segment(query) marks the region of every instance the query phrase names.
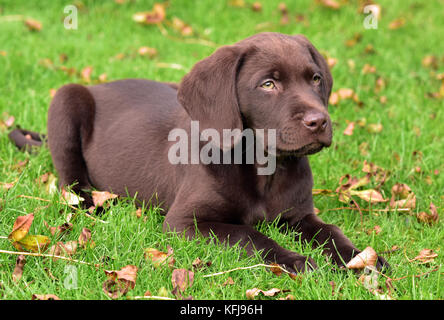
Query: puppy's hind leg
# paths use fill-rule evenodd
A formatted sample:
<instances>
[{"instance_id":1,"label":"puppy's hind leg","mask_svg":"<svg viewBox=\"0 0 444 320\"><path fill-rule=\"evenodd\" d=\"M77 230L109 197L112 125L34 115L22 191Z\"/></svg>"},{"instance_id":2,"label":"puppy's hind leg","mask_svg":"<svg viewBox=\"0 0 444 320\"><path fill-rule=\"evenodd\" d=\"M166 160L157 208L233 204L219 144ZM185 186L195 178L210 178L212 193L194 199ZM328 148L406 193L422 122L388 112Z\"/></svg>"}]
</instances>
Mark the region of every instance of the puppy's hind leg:
<instances>
[{"instance_id":1,"label":"puppy's hind leg","mask_svg":"<svg viewBox=\"0 0 444 320\"><path fill-rule=\"evenodd\" d=\"M70 84L62 87L58 90L51 103L48 114L48 144L54 164L59 176L59 186L62 187L74 184L73 190L85 199L84 204L87 208L92 205L92 200L90 196L82 190L91 188L88 176L88 172L83 154L83 150L85 146L90 140L93 129L95 109L95 103L92 96L86 87L75 84Z\"/></svg>"}]
</instances>

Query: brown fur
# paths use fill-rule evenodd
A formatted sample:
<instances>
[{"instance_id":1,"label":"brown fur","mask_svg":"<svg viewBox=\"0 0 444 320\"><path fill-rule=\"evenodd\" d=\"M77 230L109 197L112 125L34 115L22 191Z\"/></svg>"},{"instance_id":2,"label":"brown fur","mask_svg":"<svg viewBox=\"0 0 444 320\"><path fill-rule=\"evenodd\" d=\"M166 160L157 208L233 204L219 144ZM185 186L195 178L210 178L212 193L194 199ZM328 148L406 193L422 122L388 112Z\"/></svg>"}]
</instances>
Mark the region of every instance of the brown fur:
<instances>
[{"instance_id":1,"label":"brown fur","mask_svg":"<svg viewBox=\"0 0 444 320\"><path fill-rule=\"evenodd\" d=\"M313 213L312 189L313 181L307 156L331 144L331 122L326 108L333 81L325 60L305 37L284 35L275 33L263 33L219 49L211 56L197 63L185 77L178 88L173 85L138 79L129 79L91 86L67 85L58 90L50 106L48 121L48 143L62 186L76 183L75 190L81 193L92 186L101 190L109 190L123 196L137 194L138 199L149 201L155 193L166 209L165 230L185 231L188 236L195 236L195 222L199 231L206 236L213 233L221 240L234 244L238 242L250 253L260 249L265 260L279 263L294 272L317 267L313 260L282 247L252 227L260 220L272 221L280 215L280 222L301 233L301 238L317 245L325 244L323 251L341 265L360 252L336 226L326 224ZM272 176L258 176L256 170L258 164L171 165L166 154L173 142L167 140L168 134L174 127L190 131L190 120L199 120L201 130L208 128L223 129L277 129L277 168ZM267 78L272 78L277 88L273 92L264 91L260 85ZM315 72L323 78L319 84L314 84L313 79ZM378 268L386 263L384 259L378 258Z\"/></svg>"}]
</instances>

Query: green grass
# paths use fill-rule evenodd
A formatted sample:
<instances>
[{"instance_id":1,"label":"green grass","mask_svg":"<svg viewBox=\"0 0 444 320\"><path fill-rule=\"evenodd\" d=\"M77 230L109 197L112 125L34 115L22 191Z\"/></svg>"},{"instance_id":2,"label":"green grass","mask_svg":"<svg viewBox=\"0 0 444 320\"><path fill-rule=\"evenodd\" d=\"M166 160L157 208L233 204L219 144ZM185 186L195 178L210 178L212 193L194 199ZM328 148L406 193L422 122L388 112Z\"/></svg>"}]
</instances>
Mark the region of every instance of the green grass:
<instances>
[{"instance_id":1,"label":"green grass","mask_svg":"<svg viewBox=\"0 0 444 320\"><path fill-rule=\"evenodd\" d=\"M319 6L313 1L286 1L292 22L281 26L277 3L262 0L263 10L255 13L249 8L230 7L226 1L170 1L166 19L176 16L191 25L198 38L220 45L233 43L259 31L274 31L291 34L304 33L321 51L338 60L332 71L335 82L333 90L352 87L363 103L361 107L349 99L329 108L335 128L332 148L310 157L316 188L336 189L341 176L348 173L359 177L364 159L391 171L390 178L381 189L387 199L394 183L407 183L417 196L417 206L411 213L364 211L362 219L356 210L327 210L344 206L334 197L316 196L315 203L324 221L338 225L360 249L371 246L378 252L390 250L396 244L400 249L384 256L392 266L391 279L404 278L393 282L392 299L442 299L444 295L442 268L443 254L441 247L443 242L442 211L444 196L444 117L443 100L428 98L426 93L439 91L440 83L431 70L420 63L425 55L435 55L439 58L437 73L444 72L442 1L416 1L381 1L382 17L377 30L365 30L362 25L364 16L353 1L336 11ZM181 237L162 233L163 218L159 208L148 210L141 219L130 214L136 210L132 199L120 199L99 218L107 223L95 222L83 215L76 216L73 229L63 241L76 240L84 227L91 229L96 247L78 251L72 258L98 264L104 256L110 258L99 268L77 263L78 289L66 289L64 285L66 261L28 256L22 279L15 284L11 278L17 256L0 253L0 299L30 299L33 294L53 293L63 299L109 299L101 289L106 276L103 270L117 270L131 263L139 268L136 286L126 296L142 296L147 289L156 296L162 287L172 291L171 268L157 269L144 259L143 248L153 247L166 252L168 244L174 249L175 267L190 269L194 258L212 262L211 266L196 272L194 284L185 293L197 299L245 299L246 290L256 287L266 290L274 287L288 290L297 299L379 299L361 285L357 285L357 277L351 272L339 271L317 250L295 240L298 236L274 224L262 224L257 227L285 247L313 257L321 269L294 280L285 275L277 276L263 268L235 271L228 274L206 278L202 275L262 263L259 257L248 257L240 250L198 240L186 241ZM7 0L0 3L0 54L0 102L0 120L12 115L21 127L46 133L46 118L50 97L49 90L70 82L81 82L81 78L56 70L61 64L79 70L93 65L93 79L106 72L108 80L135 77L178 82L194 63L214 52L214 47L182 40L171 27L164 26L175 39L166 38L156 26L142 26L132 21L132 14L152 9L145 1L126 1L123 5L110 1L73 1L82 5L79 11L78 30L64 30L63 23L65 1L49 1ZM45 172L55 172L47 147L34 154L19 152L6 137L9 130L3 126L0 130L0 181L4 183L16 181L13 188L6 190L0 184L0 237L8 235L17 216L35 212L35 219L29 233L50 235L43 222L53 226L62 224L72 209L58 203L58 195L51 196L34 180ZM384 127L380 133L371 133L357 125L352 136L342 135L348 121L356 121L362 118L369 123L380 123ZM441 219L437 224L429 225L417 221L415 213L427 210L431 201L436 205ZM41 32L30 32L21 21L7 21L11 15L21 15L39 20L43 25ZM411 260L424 248L433 249L439 256L426 265ZM153 59L138 56L137 51L142 45L156 48L159 54ZM395 30L388 29L389 23L400 16L406 18L405 26ZM378 94L374 94L375 80L381 76L387 85ZM362 40L350 48L344 45L357 33L362 34ZM0 250L15 250L6 239L0 238ZM376 67L376 74L366 74L361 71L366 63ZM181 65L184 69L160 68L158 62ZM363 209L384 209L385 205L374 205L358 202ZM295 22L296 13L304 15L308 24ZM44 67L42 59L50 59L56 67ZM383 230L379 234L369 231L377 224ZM26 158L29 162L22 168L13 167ZM235 284L223 286L229 275ZM350 58L356 63L353 71L347 62ZM374 53L366 53L367 44L373 46ZM58 58L64 53L69 59L62 63ZM385 104L378 102L381 95L388 97ZM367 143L367 153L362 153L362 143ZM419 150L423 156L419 159L412 155ZM335 294L332 295L331 281L335 282ZM114 59L123 52L125 59ZM421 174L414 171L416 166L421 167ZM49 204L36 197L52 200ZM36 198L18 198L19 194ZM378 279L383 286L384 277Z\"/></svg>"}]
</instances>

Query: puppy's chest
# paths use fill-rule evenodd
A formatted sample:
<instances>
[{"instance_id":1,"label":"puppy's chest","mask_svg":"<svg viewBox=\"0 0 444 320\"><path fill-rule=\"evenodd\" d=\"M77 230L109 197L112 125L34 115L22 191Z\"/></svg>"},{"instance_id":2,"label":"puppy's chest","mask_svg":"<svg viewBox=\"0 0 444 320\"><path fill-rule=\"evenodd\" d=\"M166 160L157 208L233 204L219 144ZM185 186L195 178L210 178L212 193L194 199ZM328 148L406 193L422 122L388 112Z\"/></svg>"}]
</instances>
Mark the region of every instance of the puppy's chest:
<instances>
[{"instance_id":1,"label":"puppy's chest","mask_svg":"<svg viewBox=\"0 0 444 320\"><path fill-rule=\"evenodd\" d=\"M280 215L282 220L290 219L298 215L304 216L306 214L311 212L313 208L312 199L311 188L302 188L293 186L290 188L271 190L255 197L251 197L245 198L244 203L243 221L248 224L253 225L260 221L273 221Z\"/></svg>"}]
</instances>

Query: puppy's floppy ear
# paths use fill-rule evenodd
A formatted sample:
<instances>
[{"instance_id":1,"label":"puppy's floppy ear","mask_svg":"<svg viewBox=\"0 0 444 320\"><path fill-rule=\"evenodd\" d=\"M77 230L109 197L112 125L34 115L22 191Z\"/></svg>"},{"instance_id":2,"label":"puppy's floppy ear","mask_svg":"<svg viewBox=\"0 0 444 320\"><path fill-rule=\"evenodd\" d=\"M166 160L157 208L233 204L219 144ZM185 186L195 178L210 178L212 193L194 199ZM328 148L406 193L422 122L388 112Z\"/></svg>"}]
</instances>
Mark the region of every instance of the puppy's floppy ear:
<instances>
[{"instance_id":1,"label":"puppy's floppy ear","mask_svg":"<svg viewBox=\"0 0 444 320\"><path fill-rule=\"evenodd\" d=\"M306 46L311 56L314 61L321 69L325 80L324 85L325 86L324 91L325 93L324 102L326 106L328 104L328 100L330 96L333 84L333 79L330 70L326 61L324 58L307 38L303 35L299 34L294 36L298 42Z\"/></svg>"},{"instance_id":2,"label":"puppy's floppy ear","mask_svg":"<svg viewBox=\"0 0 444 320\"><path fill-rule=\"evenodd\" d=\"M219 133L220 137L223 137L222 129L238 129L243 130L242 120L238 103L236 88L237 75L242 63L246 51L242 46L236 45L224 46L219 49L209 57L197 63L187 75L183 78L178 91L178 100L188 113L192 120L199 121L199 127L201 131L210 128L216 129Z\"/></svg>"}]
</instances>

